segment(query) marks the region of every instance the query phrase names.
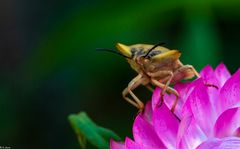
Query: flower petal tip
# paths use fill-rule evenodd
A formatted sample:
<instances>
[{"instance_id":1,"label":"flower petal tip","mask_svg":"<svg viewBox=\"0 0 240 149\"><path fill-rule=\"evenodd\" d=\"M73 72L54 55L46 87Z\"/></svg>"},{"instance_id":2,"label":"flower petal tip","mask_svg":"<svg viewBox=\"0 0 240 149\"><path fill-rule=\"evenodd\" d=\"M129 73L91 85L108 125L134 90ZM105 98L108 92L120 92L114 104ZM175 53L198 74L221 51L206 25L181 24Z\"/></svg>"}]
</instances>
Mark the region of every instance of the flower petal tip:
<instances>
[{"instance_id":1,"label":"flower petal tip","mask_svg":"<svg viewBox=\"0 0 240 149\"><path fill-rule=\"evenodd\" d=\"M111 139L110 140L110 149L125 149L125 144L122 142L116 142L115 140Z\"/></svg>"}]
</instances>

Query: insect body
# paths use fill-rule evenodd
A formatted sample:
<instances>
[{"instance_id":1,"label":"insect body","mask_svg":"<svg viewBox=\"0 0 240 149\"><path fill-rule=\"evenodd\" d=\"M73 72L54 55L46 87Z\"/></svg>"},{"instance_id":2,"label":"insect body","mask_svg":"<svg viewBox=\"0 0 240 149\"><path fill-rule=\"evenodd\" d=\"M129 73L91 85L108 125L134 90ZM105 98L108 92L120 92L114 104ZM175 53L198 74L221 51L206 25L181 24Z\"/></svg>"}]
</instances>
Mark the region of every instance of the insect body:
<instances>
[{"instance_id":1,"label":"insect body","mask_svg":"<svg viewBox=\"0 0 240 149\"><path fill-rule=\"evenodd\" d=\"M199 77L198 73L193 66L189 65L184 65L180 62L179 58L181 54L179 50L170 50L162 46L162 44L153 45L143 44L137 44L129 46L119 43L118 42L116 46L120 55L125 57L130 65L138 74L135 78L132 79L126 88L122 91L123 98L131 104L136 107L141 111L144 109L144 105L142 102L132 91L140 85L144 85L145 86L152 91L151 84L158 87L162 88L161 97L161 101L159 105L163 102L163 97L166 92L174 94L176 97L176 99L171 110L174 111L177 104L179 95L177 91L169 86L169 85L180 81L184 79L189 79L195 76ZM128 97L129 93L132 98Z\"/></svg>"}]
</instances>

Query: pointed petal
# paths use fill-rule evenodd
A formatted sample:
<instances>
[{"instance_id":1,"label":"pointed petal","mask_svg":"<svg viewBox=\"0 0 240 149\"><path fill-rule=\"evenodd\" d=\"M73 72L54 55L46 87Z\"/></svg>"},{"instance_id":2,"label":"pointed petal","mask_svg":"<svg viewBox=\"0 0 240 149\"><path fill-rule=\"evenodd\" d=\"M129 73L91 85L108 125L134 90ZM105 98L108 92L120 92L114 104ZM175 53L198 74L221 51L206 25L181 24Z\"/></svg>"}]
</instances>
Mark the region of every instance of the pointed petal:
<instances>
[{"instance_id":1,"label":"pointed petal","mask_svg":"<svg viewBox=\"0 0 240 149\"><path fill-rule=\"evenodd\" d=\"M240 138L236 137L226 137L228 138L218 139L216 138L210 139L198 146L197 149L236 149L240 148Z\"/></svg>"},{"instance_id":2,"label":"pointed petal","mask_svg":"<svg viewBox=\"0 0 240 149\"><path fill-rule=\"evenodd\" d=\"M219 138L221 138L229 136L233 136L235 132L240 126L240 108L233 108L225 111L221 114L217 120L214 128L215 136Z\"/></svg>"},{"instance_id":3,"label":"pointed petal","mask_svg":"<svg viewBox=\"0 0 240 149\"><path fill-rule=\"evenodd\" d=\"M139 145L135 142L129 138L127 137L125 140L125 145L126 149L141 149L140 145Z\"/></svg>"},{"instance_id":4,"label":"pointed petal","mask_svg":"<svg viewBox=\"0 0 240 149\"><path fill-rule=\"evenodd\" d=\"M202 78L200 78L195 80L189 85L188 90L188 92L185 98L186 98L186 100L182 107L181 115L183 116L184 114L185 118L187 116L191 116L192 114L192 110L191 106L190 102L191 104L189 97L194 89L195 89L196 85L198 88L198 85L202 83Z\"/></svg>"},{"instance_id":5,"label":"pointed petal","mask_svg":"<svg viewBox=\"0 0 240 149\"><path fill-rule=\"evenodd\" d=\"M191 99L190 101L189 97L194 90L196 86L197 88L198 84L202 83L203 79L202 81L202 78L199 78L195 80L189 85L187 91L188 89L186 97L185 102L182 107L181 115L184 116L191 116L192 114L191 103Z\"/></svg>"},{"instance_id":6,"label":"pointed petal","mask_svg":"<svg viewBox=\"0 0 240 149\"><path fill-rule=\"evenodd\" d=\"M230 72L228 70L224 64L222 63L220 63L215 70L215 75L219 83L219 84L221 88L225 83L231 76Z\"/></svg>"},{"instance_id":7,"label":"pointed petal","mask_svg":"<svg viewBox=\"0 0 240 149\"><path fill-rule=\"evenodd\" d=\"M192 113L194 117L194 118L204 132L208 137L211 137L212 135L214 123L217 118L215 111L214 111L208 96L207 89L208 87L204 85L203 80L202 82L200 79L199 84L197 84L195 88L190 95L188 99L186 104L189 104L191 107ZM208 122L206 124L206 117Z\"/></svg>"},{"instance_id":8,"label":"pointed petal","mask_svg":"<svg viewBox=\"0 0 240 149\"><path fill-rule=\"evenodd\" d=\"M191 93L195 87L198 82L199 79L197 79L190 83L191 82L180 83L182 82L177 83L174 87L179 94L180 95L179 98L177 105L174 112L177 116L177 117L181 119L182 115L182 109L184 104L188 97ZM167 94L167 92L164 96L164 102L170 110L172 108L174 103L176 99L176 96L173 94ZM160 97L161 89L157 87L154 92L152 98L152 109L155 109L158 103L160 103Z\"/></svg>"},{"instance_id":9,"label":"pointed petal","mask_svg":"<svg viewBox=\"0 0 240 149\"><path fill-rule=\"evenodd\" d=\"M145 120L144 119L140 113L136 118L134 122L133 129L133 134L135 142L139 144L142 148L147 148L156 149L154 148L158 149L158 147L163 148L165 148L162 142L159 138L151 124L150 124Z\"/></svg>"},{"instance_id":10,"label":"pointed petal","mask_svg":"<svg viewBox=\"0 0 240 149\"><path fill-rule=\"evenodd\" d=\"M165 94L164 97L164 102L168 108L168 109L172 109L172 106L173 108L175 101L176 103L177 97L173 94ZM176 105L174 110L174 114L179 118L181 117L181 113L183 104L184 104L181 98L181 94L178 98L178 100L177 105Z\"/></svg>"},{"instance_id":11,"label":"pointed petal","mask_svg":"<svg viewBox=\"0 0 240 149\"><path fill-rule=\"evenodd\" d=\"M214 72L213 68L209 65L208 65L202 69L200 73L200 75L204 82L204 84L214 85L215 86L220 87L220 86Z\"/></svg>"},{"instance_id":12,"label":"pointed petal","mask_svg":"<svg viewBox=\"0 0 240 149\"><path fill-rule=\"evenodd\" d=\"M153 110L157 108L159 107L157 106L160 102L160 94L162 90L160 88L156 88L153 94L152 99L152 108ZM176 99L176 96L172 94L168 94L166 93L163 98L164 98L164 102L170 110L172 108L174 103ZM176 107L175 108L175 109L174 113L178 116L180 116L181 112L181 107L183 104L183 103L180 98L179 100Z\"/></svg>"},{"instance_id":13,"label":"pointed petal","mask_svg":"<svg viewBox=\"0 0 240 149\"><path fill-rule=\"evenodd\" d=\"M177 90L180 96L183 101L184 102L185 102L189 94L188 94L190 86L191 88L191 83L189 82L183 82L185 83L180 82L178 83L174 86L175 91L176 90Z\"/></svg>"},{"instance_id":14,"label":"pointed petal","mask_svg":"<svg viewBox=\"0 0 240 149\"><path fill-rule=\"evenodd\" d=\"M220 115L223 111L221 107L221 105L219 101L220 97L220 89L213 87L209 86L205 86L207 87L207 91L209 98L209 102L210 100L213 109L212 109L216 115Z\"/></svg>"},{"instance_id":15,"label":"pointed petal","mask_svg":"<svg viewBox=\"0 0 240 149\"><path fill-rule=\"evenodd\" d=\"M221 88L220 93L220 97L221 97L219 101L221 105L222 111L226 110L227 109L235 106L240 103L240 98L239 100L240 94L240 68L231 78L227 80L223 87Z\"/></svg>"},{"instance_id":16,"label":"pointed petal","mask_svg":"<svg viewBox=\"0 0 240 149\"><path fill-rule=\"evenodd\" d=\"M172 149L176 148L176 142L177 134L179 123L178 119L174 116L172 112L168 109L166 105L163 103L161 107L157 107L154 111L153 116L153 122L155 130L157 133L159 137L167 148L169 149L173 148Z\"/></svg>"},{"instance_id":17,"label":"pointed petal","mask_svg":"<svg viewBox=\"0 0 240 149\"><path fill-rule=\"evenodd\" d=\"M208 86L208 88L207 90L211 104L214 106L213 109L217 115L221 114L223 110L222 109L221 104L219 101L219 90L223 85L226 81L226 80L230 78L231 75L230 74L224 64L223 65L222 63L218 65L215 71L210 66L206 66L201 72L201 75L203 79L206 86ZM215 86L217 87L214 87Z\"/></svg>"},{"instance_id":18,"label":"pointed petal","mask_svg":"<svg viewBox=\"0 0 240 149\"><path fill-rule=\"evenodd\" d=\"M184 103L189 94L188 92L191 92L193 87L191 84L191 83L186 82L188 83L177 83L175 86L175 88L179 94L180 95L178 101L177 105L176 105L174 113L180 118L181 117L182 109ZM167 92L164 96L164 102L170 110L173 107L174 103L176 100L176 96L173 94L167 94ZM160 101L160 96L161 90L160 88L156 88L153 94L152 99L152 108L155 109L157 105Z\"/></svg>"},{"instance_id":19,"label":"pointed petal","mask_svg":"<svg viewBox=\"0 0 240 149\"><path fill-rule=\"evenodd\" d=\"M123 142L117 142L112 139L110 139L110 149L125 149L125 146Z\"/></svg>"},{"instance_id":20,"label":"pointed petal","mask_svg":"<svg viewBox=\"0 0 240 149\"><path fill-rule=\"evenodd\" d=\"M179 94L180 96L179 95L179 100L175 109L174 114L176 114L179 119L181 119L183 115L182 114L184 113L182 113L184 105L187 99L192 91L195 87L196 80L194 81L193 82L193 83L188 82L182 83L181 82L177 83L174 87ZM172 99L167 99L165 100L167 105L168 105L169 108L171 108L173 104L175 100L175 96L174 99L172 96ZM172 101L171 103L168 101ZM170 104L171 106L169 106Z\"/></svg>"},{"instance_id":21,"label":"pointed petal","mask_svg":"<svg viewBox=\"0 0 240 149\"><path fill-rule=\"evenodd\" d=\"M222 113L222 109L220 104L219 101L219 90L225 82L230 76L229 77L229 73L224 64L219 64L215 71L213 70L211 66L207 66L201 71L201 75L205 85L208 87L207 90L209 97L209 99L211 103L212 104L214 109L213 109L217 115L221 114Z\"/></svg>"},{"instance_id":22,"label":"pointed petal","mask_svg":"<svg viewBox=\"0 0 240 149\"><path fill-rule=\"evenodd\" d=\"M196 122L193 116L186 116L188 117L184 117L181 121L178 132L177 143L178 149L189 149L196 148L202 142L207 139L206 135L204 133Z\"/></svg>"}]
</instances>

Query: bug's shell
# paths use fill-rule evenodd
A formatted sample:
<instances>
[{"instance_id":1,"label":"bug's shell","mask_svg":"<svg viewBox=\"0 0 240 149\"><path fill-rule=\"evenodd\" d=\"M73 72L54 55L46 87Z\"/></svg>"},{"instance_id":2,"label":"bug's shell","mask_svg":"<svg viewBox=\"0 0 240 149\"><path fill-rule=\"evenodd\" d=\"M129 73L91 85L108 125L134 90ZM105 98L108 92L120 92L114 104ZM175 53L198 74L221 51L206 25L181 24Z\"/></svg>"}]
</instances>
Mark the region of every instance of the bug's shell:
<instances>
[{"instance_id":1,"label":"bug's shell","mask_svg":"<svg viewBox=\"0 0 240 149\"><path fill-rule=\"evenodd\" d=\"M178 63L177 59L178 60L181 54L178 50L170 50L162 46L159 46L157 47L149 53L148 57L144 58L143 56L155 45L143 44L136 44L129 46L119 43L116 46L120 53L129 58L127 59L132 68L139 73L144 69L144 71L151 71L151 67L152 69L153 67L157 70L162 69L165 67L168 69L173 69L178 66L174 66ZM135 61L139 58L141 57L148 60L146 61L149 61L143 65L145 66L140 66L140 64Z\"/></svg>"}]
</instances>

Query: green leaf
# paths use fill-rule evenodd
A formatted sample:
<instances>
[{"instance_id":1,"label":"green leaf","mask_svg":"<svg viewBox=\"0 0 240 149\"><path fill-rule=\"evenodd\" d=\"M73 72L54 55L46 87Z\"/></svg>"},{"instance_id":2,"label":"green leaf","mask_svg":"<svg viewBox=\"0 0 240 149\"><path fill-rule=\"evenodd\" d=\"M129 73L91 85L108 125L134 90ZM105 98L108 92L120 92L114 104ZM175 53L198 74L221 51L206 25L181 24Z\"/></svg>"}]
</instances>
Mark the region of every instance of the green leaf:
<instances>
[{"instance_id":1,"label":"green leaf","mask_svg":"<svg viewBox=\"0 0 240 149\"><path fill-rule=\"evenodd\" d=\"M78 114L72 114L69 116L69 120L78 138L80 145L83 149L86 149L87 143L87 141L91 143L93 145L100 149L108 149L109 147L109 141L112 137L115 140L119 141L121 140L119 136L114 133L114 132L110 130L99 126L92 121L85 112L81 112Z\"/></svg>"}]
</instances>

